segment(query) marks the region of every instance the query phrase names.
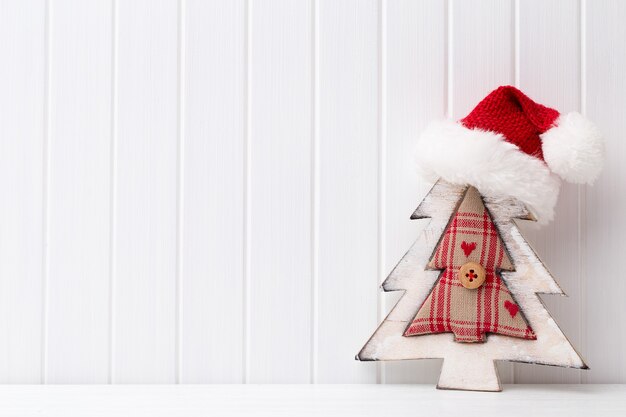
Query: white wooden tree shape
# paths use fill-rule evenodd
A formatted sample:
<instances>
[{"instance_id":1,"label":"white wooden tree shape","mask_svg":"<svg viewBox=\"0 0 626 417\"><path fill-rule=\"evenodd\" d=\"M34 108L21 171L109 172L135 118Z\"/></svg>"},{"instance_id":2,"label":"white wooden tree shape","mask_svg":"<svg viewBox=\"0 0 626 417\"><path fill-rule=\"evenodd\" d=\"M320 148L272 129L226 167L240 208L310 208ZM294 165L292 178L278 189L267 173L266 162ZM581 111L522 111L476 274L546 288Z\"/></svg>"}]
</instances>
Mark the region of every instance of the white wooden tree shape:
<instances>
[{"instance_id":1,"label":"white wooden tree shape","mask_svg":"<svg viewBox=\"0 0 626 417\"><path fill-rule=\"evenodd\" d=\"M412 219L425 218L431 219L419 238L386 279L382 286L384 291L405 291L403 295L357 356L358 360L401 360L435 358L444 358L438 388L489 391L501 391L495 360L503 360L586 369L585 363L569 342L536 294L564 294L522 235L513 219L534 220L524 205L514 199L482 197L484 202L513 262L514 269L509 271L502 270L499 274L523 314L526 321L534 331L535 340L494 333L489 333L483 343L460 343L452 333L421 334L417 336L404 336L410 325L440 277L443 271L429 269L428 265L439 242L468 187L449 184L440 179L412 215Z\"/></svg>"}]
</instances>

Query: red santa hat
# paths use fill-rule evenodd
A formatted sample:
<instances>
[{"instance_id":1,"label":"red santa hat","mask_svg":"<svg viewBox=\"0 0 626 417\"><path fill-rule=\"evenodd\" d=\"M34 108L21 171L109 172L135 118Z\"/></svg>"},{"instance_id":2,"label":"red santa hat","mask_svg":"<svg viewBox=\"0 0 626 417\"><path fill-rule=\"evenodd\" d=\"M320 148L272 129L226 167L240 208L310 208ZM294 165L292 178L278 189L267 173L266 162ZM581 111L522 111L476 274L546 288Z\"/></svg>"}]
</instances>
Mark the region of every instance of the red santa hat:
<instances>
[{"instance_id":1,"label":"red santa hat","mask_svg":"<svg viewBox=\"0 0 626 417\"><path fill-rule=\"evenodd\" d=\"M544 106L533 101L519 90L511 86L502 86L492 92L473 109L470 114L458 122L445 121L432 123L419 138L416 155L418 167L423 175L430 179L441 178L452 183L475 186L483 195L499 197L513 197L526 204L541 224L552 220L561 180L576 183L592 183L601 171L603 159L603 140L596 126L579 113L574 112L563 115L556 110Z\"/></svg>"}]
</instances>

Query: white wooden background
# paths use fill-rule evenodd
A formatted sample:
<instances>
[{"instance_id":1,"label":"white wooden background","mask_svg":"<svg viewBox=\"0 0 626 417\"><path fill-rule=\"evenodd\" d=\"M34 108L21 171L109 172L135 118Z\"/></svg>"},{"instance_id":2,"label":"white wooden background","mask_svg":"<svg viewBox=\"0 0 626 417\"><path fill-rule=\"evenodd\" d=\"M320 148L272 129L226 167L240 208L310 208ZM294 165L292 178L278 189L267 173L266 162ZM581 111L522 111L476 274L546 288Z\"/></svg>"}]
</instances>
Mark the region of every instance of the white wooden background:
<instances>
[{"instance_id":1,"label":"white wooden background","mask_svg":"<svg viewBox=\"0 0 626 417\"><path fill-rule=\"evenodd\" d=\"M0 313L0 382L9 383L310 383L435 382L441 361L378 364L355 362L353 357L398 295L378 293L378 284L412 243L424 223L408 217L430 187L414 176L410 154L414 139L429 120L439 117L462 118L488 91L502 84L516 84L538 101L565 111L580 110L598 123L607 136L607 168L595 187L564 186L554 223L541 230L525 227L526 234L571 298L544 298L551 312L591 366L590 372L515 364L500 366L504 382L626 382L626 281L622 276L626 229L626 141L626 2L577 0L297 0L0 0Z\"/></svg>"}]
</instances>

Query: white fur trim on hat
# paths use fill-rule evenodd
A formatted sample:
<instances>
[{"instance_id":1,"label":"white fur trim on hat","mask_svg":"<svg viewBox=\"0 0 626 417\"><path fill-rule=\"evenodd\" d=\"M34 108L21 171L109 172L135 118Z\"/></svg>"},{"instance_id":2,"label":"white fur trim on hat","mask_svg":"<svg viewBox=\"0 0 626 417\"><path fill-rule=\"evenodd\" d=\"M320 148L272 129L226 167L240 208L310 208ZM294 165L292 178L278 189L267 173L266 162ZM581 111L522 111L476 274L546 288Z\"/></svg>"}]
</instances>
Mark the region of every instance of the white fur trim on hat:
<instances>
[{"instance_id":1,"label":"white fur trim on hat","mask_svg":"<svg viewBox=\"0 0 626 417\"><path fill-rule=\"evenodd\" d=\"M454 184L471 185L477 188L482 195L498 197L513 197L525 204L542 225L552 220L560 186L560 181L556 175L552 174L543 161L525 154L516 146L505 141L503 136L496 133L474 129L469 129L458 123L447 121L438 121L430 124L419 138L415 155L418 168L423 176L434 181L439 178Z\"/></svg>"},{"instance_id":2,"label":"white fur trim on hat","mask_svg":"<svg viewBox=\"0 0 626 417\"><path fill-rule=\"evenodd\" d=\"M599 130L594 124L579 113L573 112L560 116L556 121L555 126L546 131L541 137L544 159L551 170L565 180L570 182L592 184L599 175L603 165L604 149L602 136Z\"/></svg>"}]
</instances>

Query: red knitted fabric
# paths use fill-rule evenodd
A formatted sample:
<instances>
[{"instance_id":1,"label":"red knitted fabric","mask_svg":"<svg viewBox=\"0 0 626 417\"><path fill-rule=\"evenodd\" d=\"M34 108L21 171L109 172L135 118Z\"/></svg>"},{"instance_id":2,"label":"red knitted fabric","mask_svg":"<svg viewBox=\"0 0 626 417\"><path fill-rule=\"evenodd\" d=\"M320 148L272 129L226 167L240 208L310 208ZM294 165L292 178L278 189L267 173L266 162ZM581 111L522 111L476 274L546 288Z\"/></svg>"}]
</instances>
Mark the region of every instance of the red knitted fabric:
<instances>
[{"instance_id":1,"label":"red knitted fabric","mask_svg":"<svg viewBox=\"0 0 626 417\"><path fill-rule=\"evenodd\" d=\"M502 86L493 91L476 106L465 118L460 121L464 126L470 129L478 129L502 134L507 142L514 144L527 154L543 160L540 135L553 126L559 115L559 111L536 103L519 90L511 86Z\"/></svg>"}]
</instances>

